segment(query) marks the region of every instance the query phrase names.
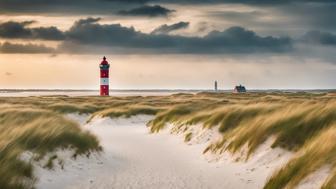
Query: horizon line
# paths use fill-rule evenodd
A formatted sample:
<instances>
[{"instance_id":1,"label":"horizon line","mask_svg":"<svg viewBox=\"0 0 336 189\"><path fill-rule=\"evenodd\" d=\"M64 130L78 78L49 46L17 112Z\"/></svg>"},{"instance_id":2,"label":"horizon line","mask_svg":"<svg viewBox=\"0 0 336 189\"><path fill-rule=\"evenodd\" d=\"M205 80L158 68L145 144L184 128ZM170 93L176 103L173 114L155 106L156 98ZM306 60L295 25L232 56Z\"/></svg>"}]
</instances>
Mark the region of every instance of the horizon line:
<instances>
[{"instance_id":1,"label":"horizon line","mask_svg":"<svg viewBox=\"0 0 336 189\"><path fill-rule=\"evenodd\" d=\"M259 88L261 89L256 88L246 89L249 91L295 91L331 91L335 90L336 92L336 88L304 88L300 89L290 88ZM77 92L84 91L90 91L94 92L95 91L99 91L99 89L62 89L58 88L52 89L48 89L30 88L24 89L20 88L14 89L7 89L5 88L1 89L0 87L0 91L79 91ZM108 90L113 92L113 91L117 92L122 91L170 91L215 91L214 89L180 89L176 88L178 89L112 89ZM232 89L218 89L217 91L230 91L234 89Z\"/></svg>"}]
</instances>

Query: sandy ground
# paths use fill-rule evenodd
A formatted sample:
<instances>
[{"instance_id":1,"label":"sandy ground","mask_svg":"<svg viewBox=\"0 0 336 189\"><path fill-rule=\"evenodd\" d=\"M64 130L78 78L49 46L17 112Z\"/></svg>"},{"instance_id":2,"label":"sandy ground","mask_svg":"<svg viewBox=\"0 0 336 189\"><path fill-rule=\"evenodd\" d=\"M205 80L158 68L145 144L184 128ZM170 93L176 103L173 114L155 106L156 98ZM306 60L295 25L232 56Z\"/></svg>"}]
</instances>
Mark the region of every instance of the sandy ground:
<instances>
[{"instance_id":1,"label":"sandy ground","mask_svg":"<svg viewBox=\"0 0 336 189\"><path fill-rule=\"evenodd\" d=\"M137 116L130 119L96 119L91 123L85 126L85 120L88 116L76 116L72 115L70 117L82 123L84 127L90 130L98 136L104 149L103 153L99 155L94 155L89 158L84 157L80 157L75 160L66 159L64 169L57 167L51 171L43 169L37 165L36 173L39 178L37 185L37 189L59 189L64 188L71 189L102 188L106 189L115 188L119 189L128 188L139 189L143 188L148 189L188 188L193 189L203 188L252 189L262 188L267 179L276 168L283 164L291 157L290 153L280 149L270 149L267 144L263 145L251 159L247 162L235 162L229 156L221 157L221 160L209 163L208 157L201 155L206 143L190 145L185 144L181 137L175 137L165 132L157 134L149 134L145 124L151 117L145 116ZM67 153L64 152L65 159Z\"/></svg>"}]
</instances>

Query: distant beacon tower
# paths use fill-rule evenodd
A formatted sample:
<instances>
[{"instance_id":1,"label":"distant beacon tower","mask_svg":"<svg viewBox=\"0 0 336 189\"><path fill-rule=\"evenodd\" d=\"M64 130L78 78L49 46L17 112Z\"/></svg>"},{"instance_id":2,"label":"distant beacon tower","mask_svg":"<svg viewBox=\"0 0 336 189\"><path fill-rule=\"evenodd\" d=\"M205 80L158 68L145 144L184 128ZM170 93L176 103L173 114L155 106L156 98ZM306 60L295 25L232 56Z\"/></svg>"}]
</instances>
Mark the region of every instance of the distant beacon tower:
<instances>
[{"instance_id":1,"label":"distant beacon tower","mask_svg":"<svg viewBox=\"0 0 336 189\"><path fill-rule=\"evenodd\" d=\"M106 58L104 55L103 60L100 64L100 96L109 96L109 69L110 65L109 64L106 60Z\"/></svg>"},{"instance_id":2,"label":"distant beacon tower","mask_svg":"<svg viewBox=\"0 0 336 189\"><path fill-rule=\"evenodd\" d=\"M218 85L216 80L214 83L214 90L217 91L218 91Z\"/></svg>"}]
</instances>

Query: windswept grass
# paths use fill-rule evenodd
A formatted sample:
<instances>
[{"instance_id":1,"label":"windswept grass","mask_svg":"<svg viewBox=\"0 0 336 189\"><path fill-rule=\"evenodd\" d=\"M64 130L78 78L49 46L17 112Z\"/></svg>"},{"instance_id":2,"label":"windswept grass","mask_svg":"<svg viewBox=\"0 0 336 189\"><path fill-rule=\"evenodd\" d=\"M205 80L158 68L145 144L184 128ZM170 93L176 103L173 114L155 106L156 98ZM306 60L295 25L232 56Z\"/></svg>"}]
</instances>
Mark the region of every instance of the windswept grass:
<instances>
[{"instance_id":1,"label":"windswept grass","mask_svg":"<svg viewBox=\"0 0 336 189\"><path fill-rule=\"evenodd\" d=\"M218 132L222 135L222 139L209 145L205 151L220 153L226 151L234 153L247 149L246 160L252 155L260 145L270 138L275 139L271 147L280 147L291 151L295 154L289 163L274 173L264 187L268 189L294 188L306 177L323 166L327 165L331 167L331 172L324 184L323 188L336 188L336 137L336 93L283 93L279 92L269 93L252 93L240 94L218 93L204 93L194 94L176 94L168 96L154 96L104 97L67 97L63 96L0 98L0 186L7 188L25 188L32 185L33 179L31 164L17 159L23 151L30 151L41 156L58 148L71 148L80 154L99 149L97 139L88 133L80 130L77 124L64 118L61 114L72 113L82 113L91 114L91 119L95 117L129 117L140 114L153 115L153 119L146 124L151 132L158 132L168 124L172 124L184 134L186 143L196 136L188 128L199 124L205 129L218 128ZM45 166L52 166L52 160Z\"/></svg>"},{"instance_id":2,"label":"windswept grass","mask_svg":"<svg viewBox=\"0 0 336 189\"><path fill-rule=\"evenodd\" d=\"M154 115L160 111L161 109L157 107L146 106L142 105L131 105L127 107L111 108L109 108L96 112L91 116L92 118L97 116L100 117L108 117L112 118L123 117L129 118L129 117L141 114L144 115Z\"/></svg>"},{"instance_id":3,"label":"windswept grass","mask_svg":"<svg viewBox=\"0 0 336 189\"><path fill-rule=\"evenodd\" d=\"M29 151L39 158L43 158L47 153L56 151L58 149L72 149L77 154L86 154L92 151L99 151L100 149L97 138L89 133L80 129L78 124L65 118L59 114L46 110L26 108L9 107L0 109L0 187L5 189L33 188L35 179L33 173L33 167L31 163L23 160L20 157L23 153Z\"/></svg>"},{"instance_id":4,"label":"windswept grass","mask_svg":"<svg viewBox=\"0 0 336 189\"><path fill-rule=\"evenodd\" d=\"M314 95L303 93L301 94L256 96L252 97L248 96L240 96L232 98L227 98L228 102L219 105L204 101L201 106L197 103L193 103L186 105L175 106L165 111L161 112L151 121L148 124L152 132L157 132L164 128L167 123L171 123L185 132L185 141L191 141L192 134L184 126L202 124L204 128L218 127L218 131L223 134L223 139L210 145L206 150L216 152L230 151L231 153L235 153L241 150L246 146L248 150L246 156L247 160L258 147L271 137L275 139L271 147L279 147L287 149L294 152L296 157L292 160L269 180L265 187L270 189L275 188L294 188L307 176L325 165L332 165L333 171L323 188L336 188L336 149L333 142L336 138L334 134L336 127L336 99L328 97L330 95Z\"/></svg>"},{"instance_id":5,"label":"windswept grass","mask_svg":"<svg viewBox=\"0 0 336 189\"><path fill-rule=\"evenodd\" d=\"M336 149L336 145L335 141L336 137L336 125L334 124L328 128L323 130L320 135L317 136L311 140L299 150L296 157L292 159L289 163L276 172L272 176L264 188L267 189L282 188L286 188L290 189L294 188L307 176L320 168L325 165L329 165L333 171L325 182L322 188L329 189L336 188Z\"/></svg>"},{"instance_id":6,"label":"windswept grass","mask_svg":"<svg viewBox=\"0 0 336 189\"><path fill-rule=\"evenodd\" d=\"M99 109L97 106L89 104L83 104L77 105L79 104L63 103L56 103L48 106L47 108L53 111L55 111L61 113L78 113L82 114L83 113L87 113L87 114L95 112L99 110Z\"/></svg>"}]
</instances>

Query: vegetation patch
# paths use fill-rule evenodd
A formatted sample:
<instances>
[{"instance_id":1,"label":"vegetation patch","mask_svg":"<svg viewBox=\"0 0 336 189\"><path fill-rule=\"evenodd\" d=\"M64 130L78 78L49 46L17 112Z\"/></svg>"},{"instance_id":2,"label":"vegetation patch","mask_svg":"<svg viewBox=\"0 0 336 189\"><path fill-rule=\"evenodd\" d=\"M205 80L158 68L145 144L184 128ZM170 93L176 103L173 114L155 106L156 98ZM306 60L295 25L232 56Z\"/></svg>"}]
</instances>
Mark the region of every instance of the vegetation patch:
<instances>
[{"instance_id":1,"label":"vegetation patch","mask_svg":"<svg viewBox=\"0 0 336 189\"><path fill-rule=\"evenodd\" d=\"M13 108L9 107L0 110L0 184L1 188L8 189L33 188L35 180L33 173L33 167L30 161L25 161L19 158L25 152L31 152L40 159L44 157L46 154L54 152L58 149L72 149L77 155L86 154L92 151L100 151L101 148L96 137L86 131L81 130L77 123L67 119L57 113L47 110L27 108L18 108L14 106ZM47 168L52 168L53 164L53 160L58 157L52 156L48 161L46 165Z\"/></svg>"},{"instance_id":2,"label":"vegetation patch","mask_svg":"<svg viewBox=\"0 0 336 189\"><path fill-rule=\"evenodd\" d=\"M247 146L247 159L251 156L261 144L271 137L275 139L271 147L280 147L294 152L294 157L289 162L274 173L263 187L267 189L280 188L295 188L303 179L323 166L328 165L332 168L329 176L322 188L336 188L336 122L336 95L332 93L283 93L279 92L269 93L248 93L244 94L214 93L203 92L196 94L187 94L181 93L168 96L147 96L111 97L102 98L98 97L68 97L64 96L0 98L0 187L5 188L30 188L34 183L33 168L29 162L22 161L18 157L24 152L29 151L42 157L58 149L73 149L76 154L86 154L100 149L97 139L91 134L80 129L77 123L65 118L62 114L71 113L81 113L92 114L91 118L96 117L129 117L142 114L152 115L155 117L146 124L151 132L159 132L169 124L173 124L178 131L183 134L186 142L190 141L195 137L189 128L198 124L205 129L213 129L218 127L218 131L222 137L220 141L210 144L204 151L220 153L226 151L237 153ZM50 158L45 166L52 169L55 159Z\"/></svg>"}]
</instances>

